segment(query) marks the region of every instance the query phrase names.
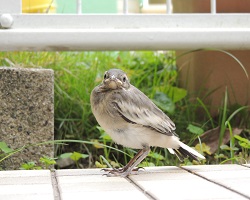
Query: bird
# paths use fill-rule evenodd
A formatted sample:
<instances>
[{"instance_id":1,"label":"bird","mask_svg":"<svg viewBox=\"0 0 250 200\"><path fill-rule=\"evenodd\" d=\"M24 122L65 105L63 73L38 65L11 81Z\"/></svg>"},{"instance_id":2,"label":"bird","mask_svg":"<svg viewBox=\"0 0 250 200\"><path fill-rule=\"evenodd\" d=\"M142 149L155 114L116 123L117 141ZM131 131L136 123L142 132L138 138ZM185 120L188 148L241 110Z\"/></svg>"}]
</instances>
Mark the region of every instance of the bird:
<instances>
[{"instance_id":1,"label":"bird","mask_svg":"<svg viewBox=\"0 0 250 200\"><path fill-rule=\"evenodd\" d=\"M142 92L137 88L131 84L125 72L120 69L110 69L104 73L102 82L93 89L90 96L90 101L92 112L99 124L112 139L116 143L128 148L139 149L138 153L122 168L104 169L104 171L108 171L107 176L115 176L126 177L140 170L136 167L146 158L150 151L150 147L156 147L167 148L170 153L176 155L181 162L188 157L194 160L200 161L200 159L205 159L205 157L193 149L182 142L180 140L177 134L175 133L176 127L173 121L160 109Z\"/></svg>"}]
</instances>

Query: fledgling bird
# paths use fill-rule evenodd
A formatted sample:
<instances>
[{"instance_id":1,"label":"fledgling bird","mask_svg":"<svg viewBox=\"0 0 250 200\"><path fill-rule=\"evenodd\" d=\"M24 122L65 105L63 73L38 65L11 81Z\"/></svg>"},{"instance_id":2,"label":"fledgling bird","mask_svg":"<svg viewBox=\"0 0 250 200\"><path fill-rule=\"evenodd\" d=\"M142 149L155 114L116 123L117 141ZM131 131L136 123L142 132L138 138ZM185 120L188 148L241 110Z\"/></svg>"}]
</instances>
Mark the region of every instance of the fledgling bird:
<instances>
[{"instance_id":1,"label":"fledgling bird","mask_svg":"<svg viewBox=\"0 0 250 200\"><path fill-rule=\"evenodd\" d=\"M162 111L143 93L138 89L132 85L130 83L126 73L119 69L111 69L106 71L102 83L94 88L90 97L92 111L97 121L100 125L111 137L115 142L129 148L140 149L140 150L129 162L125 167L117 169L107 169L108 173L107 176L120 176L125 177L138 170L136 167L148 154L151 146L167 148L171 154L175 154L181 162L186 157L199 161L199 159L204 159L206 158L193 149L181 142L175 132L176 127L172 120Z\"/></svg>"}]
</instances>

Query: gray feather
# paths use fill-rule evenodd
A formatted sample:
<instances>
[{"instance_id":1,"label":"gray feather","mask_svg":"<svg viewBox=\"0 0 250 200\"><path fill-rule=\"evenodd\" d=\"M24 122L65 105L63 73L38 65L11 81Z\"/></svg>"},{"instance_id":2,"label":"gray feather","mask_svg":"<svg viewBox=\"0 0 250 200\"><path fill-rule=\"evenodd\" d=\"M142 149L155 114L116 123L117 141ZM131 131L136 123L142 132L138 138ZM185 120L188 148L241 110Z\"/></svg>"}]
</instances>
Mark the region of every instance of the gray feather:
<instances>
[{"instance_id":1,"label":"gray feather","mask_svg":"<svg viewBox=\"0 0 250 200\"><path fill-rule=\"evenodd\" d=\"M164 113L145 95L142 92L132 85L128 89L124 89L116 92L112 95L111 105L112 103L113 108L117 110L117 111L126 121L144 126L151 128L160 133L165 134L170 136L174 134L175 129L175 125L169 117Z\"/></svg>"}]
</instances>

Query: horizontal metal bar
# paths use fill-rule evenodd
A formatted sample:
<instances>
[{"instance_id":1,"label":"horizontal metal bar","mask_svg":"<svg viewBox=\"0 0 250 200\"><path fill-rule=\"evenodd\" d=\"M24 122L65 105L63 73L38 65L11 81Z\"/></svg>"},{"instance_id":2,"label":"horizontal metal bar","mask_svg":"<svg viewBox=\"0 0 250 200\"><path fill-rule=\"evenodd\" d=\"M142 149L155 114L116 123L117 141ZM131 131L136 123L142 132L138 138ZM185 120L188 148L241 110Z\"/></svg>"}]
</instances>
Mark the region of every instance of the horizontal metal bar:
<instances>
[{"instance_id":1,"label":"horizontal metal bar","mask_svg":"<svg viewBox=\"0 0 250 200\"><path fill-rule=\"evenodd\" d=\"M172 29L164 30L160 29L144 30L129 30L125 29L115 30L104 30L100 29L92 30L81 30L77 29L69 30L31 30L20 30L16 31L10 30L5 31L5 34L0 34L0 51L14 51L18 50L25 51L39 51L43 50L50 51L87 50L153 50L186 49L209 48L232 49L250 49L250 29L243 29L236 31L232 29L223 29L219 30L213 29L203 31L199 29Z\"/></svg>"},{"instance_id":2,"label":"horizontal metal bar","mask_svg":"<svg viewBox=\"0 0 250 200\"><path fill-rule=\"evenodd\" d=\"M20 14L22 10L22 4L21 0L0 0L0 15L6 13Z\"/></svg>"},{"instance_id":3,"label":"horizontal metal bar","mask_svg":"<svg viewBox=\"0 0 250 200\"><path fill-rule=\"evenodd\" d=\"M115 17L111 15L92 15L92 17L88 15L69 15L65 16L57 15L14 15L14 26L10 29L0 30L0 51L41 51L94 50L157 50L210 48L229 49L242 49L240 50L250 49L250 15L246 14L240 14L238 15L157 15L144 15L144 18L140 15L116 15Z\"/></svg>"},{"instance_id":4,"label":"horizontal metal bar","mask_svg":"<svg viewBox=\"0 0 250 200\"><path fill-rule=\"evenodd\" d=\"M74 15L32 14L24 14L20 15L13 15L15 22L13 28L33 28L38 29L42 28L51 29L63 29L61 28L69 29L73 28L82 29L90 29L101 28L105 29L114 28L131 28L135 29L144 28L241 28L245 27L250 28L250 14L218 14L214 15L208 14L175 14L171 15L161 14L157 15L141 14L115 15L116 14L106 15L94 15L90 14L86 15Z\"/></svg>"}]
</instances>

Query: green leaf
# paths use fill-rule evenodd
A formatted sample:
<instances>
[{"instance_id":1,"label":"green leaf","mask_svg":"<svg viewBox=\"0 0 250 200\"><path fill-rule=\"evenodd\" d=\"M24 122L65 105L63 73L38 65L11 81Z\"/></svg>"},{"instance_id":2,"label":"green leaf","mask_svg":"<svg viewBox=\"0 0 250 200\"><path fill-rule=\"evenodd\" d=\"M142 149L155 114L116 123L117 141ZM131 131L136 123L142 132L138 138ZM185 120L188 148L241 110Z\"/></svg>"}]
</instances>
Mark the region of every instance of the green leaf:
<instances>
[{"instance_id":1,"label":"green leaf","mask_svg":"<svg viewBox=\"0 0 250 200\"><path fill-rule=\"evenodd\" d=\"M238 135L234 135L234 138L242 142L249 143L250 145L250 141L249 140Z\"/></svg>"},{"instance_id":2,"label":"green leaf","mask_svg":"<svg viewBox=\"0 0 250 200\"><path fill-rule=\"evenodd\" d=\"M67 158L71 158L69 157L74 153L64 153L60 155L59 158L63 159Z\"/></svg>"},{"instance_id":3,"label":"green leaf","mask_svg":"<svg viewBox=\"0 0 250 200\"><path fill-rule=\"evenodd\" d=\"M5 142L0 142L0 150L4 152L5 153L9 153L13 151L13 149L9 148Z\"/></svg>"},{"instance_id":4,"label":"green leaf","mask_svg":"<svg viewBox=\"0 0 250 200\"><path fill-rule=\"evenodd\" d=\"M142 162L137 166L139 167L143 167L141 168L146 167L153 167L156 165L154 163L150 162L142 161L144 162Z\"/></svg>"},{"instance_id":5,"label":"green leaf","mask_svg":"<svg viewBox=\"0 0 250 200\"><path fill-rule=\"evenodd\" d=\"M106 133L102 127L98 126L95 127L99 130L100 134L101 132L100 138L101 138L107 141L111 141L112 140L110 136Z\"/></svg>"},{"instance_id":6,"label":"green leaf","mask_svg":"<svg viewBox=\"0 0 250 200\"><path fill-rule=\"evenodd\" d=\"M101 143L96 139L91 139L91 142L93 142L93 146L98 149L103 148L104 148L102 143Z\"/></svg>"},{"instance_id":7,"label":"green leaf","mask_svg":"<svg viewBox=\"0 0 250 200\"><path fill-rule=\"evenodd\" d=\"M228 158L226 155L222 154L215 154L214 158L217 159L223 159L221 158L225 159L229 159Z\"/></svg>"},{"instance_id":8,"label":"green leaf","mask_svg":"<svg viewBox=\"0 0 250 200\"><path fill-rule=\"evenodd\" d=\"M195 126L191 124L189 124L187 128L187 130L188 130L192 133L199 135L203 134L204 132L205 131L201 128L197 126Z\"/></svg>"},{"instance_id":9,"label":"green leaf","mask_svg":"<svg viewBox=\"0 0 250 200\"><path fill-rule=\"evenodd\" d=\"M222 145L219 147L223 150L231 151L232 150L236 151L239 150L237 147L234 147L232 148L227 145Z\"/></svg>"},{"instance_id":10,"label":"green leaf","mask_svg":"<svg viewBox=\"0 0 250 200\"><path fill-rule=\"evenodd\" d=\"M82 158L84 159L90 156L87 154L81 154Z\"/></svg>"},{"instance_id":11,"label":"green leaf","mask_svg":"<svg viewBox=\"0 0 250 200\"><path fill-rule=\"evenodd\" d=\"M234 138L238 140L239 140L239 145L244 148L250 149L250 141L249 140L238 135L234 135Z\"/></svg>"},{"instance_id":12,"label":"green leaf","mask_svg":"<svg viewBox=\"0 0 250 200\"><path fill-rule=\"evenodd\" d=\"M206 154L211 155L210 146L209 146L204 143L201 144L201 146L199 142L197 145L196 143L195 149L199 152L208 153Z\"/></svg>"},{"instance_id":13,"label":"green leaf","mask_svg":"<svg viewBox=\"0 0 250 200\"><path fill-rule=\"evenodd\" d=\"M172 114L173 112L174 114L175 106L175 105L171 99L165 94L161 92L156 92L154 97L153 101L158 107L164 111Z\"/></svg>"},{"instance_id":14,"label":"green leaf","mask_svg":"<svg viewBox=\"0 0 250 200\"><path fill-rule=\"evenodd\" d=\"M89 156L86 154L82 154L77 152L73 152L71 156L70 157L73 161L77 161L81 158L86 158Z\"/></svg>"},{"instance_id":15,"label":"green leaf","mask_svg":"<svg viewBox=\"0 0 250 200\"><path fill-rule=\"evenodd\" d=\"M27 170L31 170L35 168L35 163L33 162L28 162L26 163L25 163L21 165L21 169Z\"/></svg>"},{"instance_id":16,"label":"green leaf","mask_svg":"<svg viewBox=\"0 0 250 200\"><path fill-rule=\"evenodd\" d=\"M101 162L95 161L95 166L98 168L107 168L107 165L103 164L99 163Z\"/></svg>"},{"instance_id":17,"label":"green leaf","mask_svg":"<svg viewBox=\"0 0 250 200\"><path fill-rule=\"evenodd\" d=\"M77 161L81 158L82 158L81 154L77 152L73 152L71 156L70 157L72 160Z\"/></svg>"},{"instance_id":18,"label":"green leaf","mask_svg":"<svg viewBox=\"0 0 250 200\"><path fill-rule=\"evenodd\" d=\"M104 129L100 126L96 126L96 127L99 131L101 134L105 134L105 133Z\"/></svg>"},{"instance_id":19,"label":"green leaf","mask_svg":"<svg viewBox=\"0 0 250 200\"><path fill-rule=\"evenodd\" d=\"M107 141L112 141L111 137L105 132L101 134L100 138L101 138Z\"/></svg>"},{"instance_id":20,"label":"green leaf","mask_svg":"<svg viewBox=\"0 0 250 200\"><path fill-rule=\"evenodd\" d=\"M219 147L223 150L230 150L230 147L227 145L222 145Z\"/></svg>"},{"instance_id":21,"label":"green leaf","mask_svg":"<svg viewBox=\"0 0 250 200\"><path fill-rule=\"evenodd\" d=\"M40 158L40 162L46 165L52 165L56 164L56 161L52 158L50 158L46 156Z\"/></svg>"},{"instance_id":22,"label":"green leaf","mask_svg":"<svg viewBox=\"0 0 250 200\"><path fill-rule=\"evenodd\" d=\"M148 156L153 158L157 160L164 160L165 159L163 155L162 157L162 155L155 152L150 152Z\"/></svg>"},{"instance_id":23,"label":"green leaf","mask_svg":"<svg viewBox=\"0 0 250 200\"><path fill-rule=\"evenodd\" d=\"M187 89L186 91L185 89L172 86L168 86L167 92L168 98L169 96L174 103L175 103L181 100L186 97L187 93Z\"/></svg>"},{"instance_id":24,"label":"green leaf","mask_svg":"<svg viewBox=\"0 0 250 200\"><path fill-rule=\"evenodd\" d=\"M248 143L243 142L239 142L239 145L244 148L249 149L250 149L250 144Z\"/></svg>"}]
</instances>

